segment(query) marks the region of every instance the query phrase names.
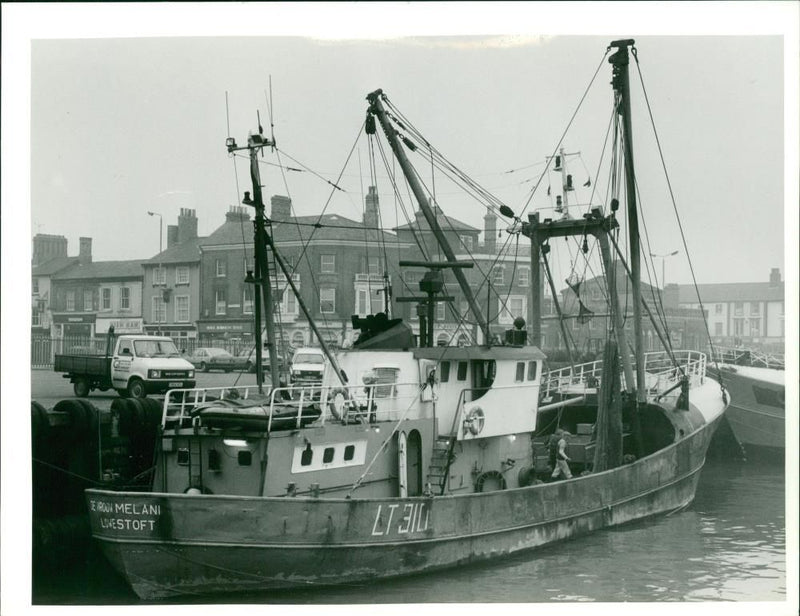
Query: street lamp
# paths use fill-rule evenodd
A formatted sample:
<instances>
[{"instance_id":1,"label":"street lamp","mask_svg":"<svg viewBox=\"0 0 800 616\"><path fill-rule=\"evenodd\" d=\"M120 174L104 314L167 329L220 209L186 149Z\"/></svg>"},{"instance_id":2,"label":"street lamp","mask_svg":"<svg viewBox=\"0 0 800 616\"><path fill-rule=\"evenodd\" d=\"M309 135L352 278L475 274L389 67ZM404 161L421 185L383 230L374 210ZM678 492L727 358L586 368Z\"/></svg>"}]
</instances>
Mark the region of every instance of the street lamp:
<instances>
[{"instance_id":1,"label":"street lamp","mask_svg":"<svg viewBox=\"0 0 800 616\"><path fill-rule=\"evenodd\" d=\"M662 288L666 286L665 275L665 259L672 256L679 254L678 250L669 253L663 254L658 254L650 253L650 256L654 258L660 258L662 261L662 278L661 282L662 284Z\"/></svg>"},{"instance_id":2,"label":"street lamp","mask_svg":"<svg viewBox=\"0 0 800 616\"><path fill-rule=\"evenodd\" d=\"M146 211L149 216L159 216L159 256L162 252L163 240L163 218L160 213L151 211ZM163 284L165 281L161 263L159 260L159 284ZM159 317L158 324L158 329L159 335L161 332L161 320ZM162 307L163 305L163 290L162 293Z\"/></svg>"}]
</instances>

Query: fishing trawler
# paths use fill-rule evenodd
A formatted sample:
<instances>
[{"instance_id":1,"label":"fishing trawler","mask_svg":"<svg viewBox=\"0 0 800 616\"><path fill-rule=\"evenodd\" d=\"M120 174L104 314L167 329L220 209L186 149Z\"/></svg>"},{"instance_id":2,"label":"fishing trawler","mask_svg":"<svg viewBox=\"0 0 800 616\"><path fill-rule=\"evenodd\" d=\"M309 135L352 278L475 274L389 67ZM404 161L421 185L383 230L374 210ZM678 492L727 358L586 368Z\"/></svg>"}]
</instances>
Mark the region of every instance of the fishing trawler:
<instances>
[{"instance_id":1,"label":"fishing trawler","mask_svg":"<svg viewBox=\"0 0 800 616\"><path fill-rule=\"evenodd\" d=\"M745 455L782 460L785 452L785 365L783 357L750 349L717 347L713 356L718 364L719 376L724 382L731 395L731 403L726 418L736 440Z\"/></svg>"},{"instance_id":2,"label":"fishing trawler","mask_svg":"<svg viewBox=\"0 0 800 616\"><path fill-rule=\"evenodd\" d=\"M463 270L473 264L456 258L406 152L418 147L399 133L399 115L387 112L388 98L379 90L368 95L366 132L375 138L379 124L446 260L405 264L428 269L420 284L420 332L385 312L352 320L360 334L350 349L326 352L327 364L322 383L282 386L274 357L270 358L271 387L173 390L165 397L150 492L87 489L92 534L113 566L143 600L201 593L256 592L401 576L491 559L649 516L678 511L692 503L709 442L728 404L724 390L706 374L706 355L696 351L644 352L639 322L646 303L636 294L634 339L629 343L617 292L616 270L621 262L637 294L639 272L639 252L631 141L628 65L632 39L610 44L615 99L624 146L631 263L625 264L613 233L618 229L616 197L610 208L594 207L581 218L541 219L537 212L523 221L505 204L499 211L511 220L511 231L531 241L533 338L520 318L499 342L493 338ZM549 239L576 236L599 246L609 297L608 333L602 360L548 372L540 343L541 271L548 273ZM291 272L266 227L256 152L270 142L258 133L248 139L254 193L243 201L255 208L255 269L247 277L261 289L269 353L274 354L269 264L279 268L294 291ZM436 346L433 337L433 306L444 299L444 271L453 274L482 338L480 345ZM552 482L547 442L557 429L571 433L569 453L572 478ZM298 303L314 329L314 321L298 295ZM260 306L256 303L257 333L260 337ZM240 148L229 138L228 152Z\"/></svg>"}]
</instances>

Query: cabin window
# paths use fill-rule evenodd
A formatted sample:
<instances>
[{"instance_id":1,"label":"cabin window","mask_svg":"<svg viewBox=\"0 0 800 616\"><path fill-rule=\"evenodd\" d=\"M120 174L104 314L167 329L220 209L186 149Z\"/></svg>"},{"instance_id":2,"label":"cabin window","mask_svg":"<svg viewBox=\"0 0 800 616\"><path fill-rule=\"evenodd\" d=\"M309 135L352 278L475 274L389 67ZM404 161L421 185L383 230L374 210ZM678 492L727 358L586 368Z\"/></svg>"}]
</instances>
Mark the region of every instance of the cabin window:
<instances>
[{"instance_id":1,"label":"cabin window","mask_svg":"<svg viewBox=\"0 0 800 616\"><path fill-rule=\"evenodd\" d=\"M457 373L457 381L465 381L467 377L467 368L468 366L467 362L458 362Z\"/></svg>"},{"instance_id":2,"label":"cabin window","mask_svg":"<svg viewBox=\"0 0 800 616\"><path fill-rule=\"evenodd\" d=\"M237 454L237 458L239 466L251 466L252 462L252 455L251 451L247 450L239 450Z\"/></svg>"},{"instance_id":3,"label":"cabin window","mask_svg":"<svg viewBox=\"0 0 800 616\"><path fill-rule=\"evenodd\" d=\"M215 449L210 449L208 452L208 466L209 470L214 471L221 471L221 460L219 451Z\"/></svg>"},{"instance_id":4,"label":"cabin window","mask_svg":"<svg viewBox=\"0 0 800 616\"><path fill-rule=\"evenodd\" d=\"M528 371L527 380L532 381L536 379L537 375L537 361L528 361Z\"/></svg>"},{"instance_id":5,"label":"cabin window","mask_svg":"<svg viewBox=\"0 0 800 616\"><path fill-rule=\"evenodd\" d=\"M301 455L301 466L307 466L311 465L313 457L313 451L310 444L307 444L305 449Z\"/></svg>"},{"instance_id":6,"label":"cabin window","mask_svg":"<svg viewBox=\"0 0 800 616\"><path fill-rule=\"evenodd\" d=\"M332 447L328 447L324 449L323 456L323 463L329 463L333 461L334 455L334 448Z\"/></svg>"},{"instance_id":7,"label":"cabin window","mask_svg":"<svg viewBox=\"0 0 800 616\"><path fill-rule=\"evenodd\" d=\"M189 454L189 450L185 448L182 448L177 450L177 462L179 465L188 466L190 457Z\"/></svg>"},{"instance_id":8,"label":"cabin window","mask_svg":"<svg viewBox=\"0 0 800 616\"><path fill-rule=\"evenodd\" d=\"M516 369L515 382L522 382L525 377L525 362L516 362Z\"/></svg>"},{"instance_id":9,"label":"cabin window","mask_svg":"<svg viewBox=\"0 0 800 616\"><path fill-rule=\"evenodd\" d=\"M374 398L384 398L396 395L396 385L398 381L399 372L399 368L391 367L375 367L364 379L365 384L373 386Z\"/></svg>"},{"instance_id":10,"label":"cabin window","mask_svg":"<svg viewBox=\"0 0 800 616\"><path fill-rule=\"evenodd\" d=\"M354 458L355 450L355 446L353 445L348 445L345 447L344 454L344 459L345 461L349 461L353 459Z\"/></svg>"},{"instance_id":11,"label":"cabin window","mask_svg":"<svg viewBox=\"0 0 800 616\"><path fill-rule=\"evenodd\" d=\"M444 383L449 381L450 366L450 362L442 362L439 364L440 382Z\"/></svg>"}]
</instances>

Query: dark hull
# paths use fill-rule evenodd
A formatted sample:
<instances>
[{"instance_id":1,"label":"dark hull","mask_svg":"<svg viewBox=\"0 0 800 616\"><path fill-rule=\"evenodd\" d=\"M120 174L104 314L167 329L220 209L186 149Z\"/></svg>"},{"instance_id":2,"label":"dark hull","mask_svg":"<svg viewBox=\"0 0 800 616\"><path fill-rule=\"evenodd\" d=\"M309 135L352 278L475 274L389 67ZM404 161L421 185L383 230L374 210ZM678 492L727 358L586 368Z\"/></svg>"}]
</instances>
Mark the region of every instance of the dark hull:
<instances>
[{"instance_id":1,"label":"dark hull","mask_svg":"<svg viewBox=\"0 0 800 616\"><path fill-rule=\"evenodd\" d=\"M663 450L626 466L570 481L485 493L430 498L382 499L333 499L265 498L126 493L91 490L87 492L93 534L116 569L124 575L140 598L153 599L182 594L266 590L314 584L335 584L380 577L398 576L489 559L584 534L595 530L683 508L692 502L709 443L719 418Z\"/></svg>"}]
</instances>

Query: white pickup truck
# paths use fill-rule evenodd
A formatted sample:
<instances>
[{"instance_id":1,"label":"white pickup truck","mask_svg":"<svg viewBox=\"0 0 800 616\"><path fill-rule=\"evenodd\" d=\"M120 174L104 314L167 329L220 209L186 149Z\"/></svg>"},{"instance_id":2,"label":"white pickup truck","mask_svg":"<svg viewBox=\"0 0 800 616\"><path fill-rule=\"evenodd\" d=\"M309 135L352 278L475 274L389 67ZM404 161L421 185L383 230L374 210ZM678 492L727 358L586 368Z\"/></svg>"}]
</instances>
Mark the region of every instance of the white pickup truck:
<instances>
[{"instance_id":1,"label":"white pickup truck","mask_svg":"<svg viewBox=\"0 0 800 616\"><path fill-rule=\"evenodd\" d=\"M148 393L164 393L170 389L195 388L195 370L193 365L182 357L171 338L163 336L133 335L122 335L110 340L105 355L55 355L54 371L66 373L63 378L70 378L76 396L85 397L94 389L105 391L113 387L122 397L144 398ZM109 352L113 342L113 353Z\"/></svg>"}]
</instances>

